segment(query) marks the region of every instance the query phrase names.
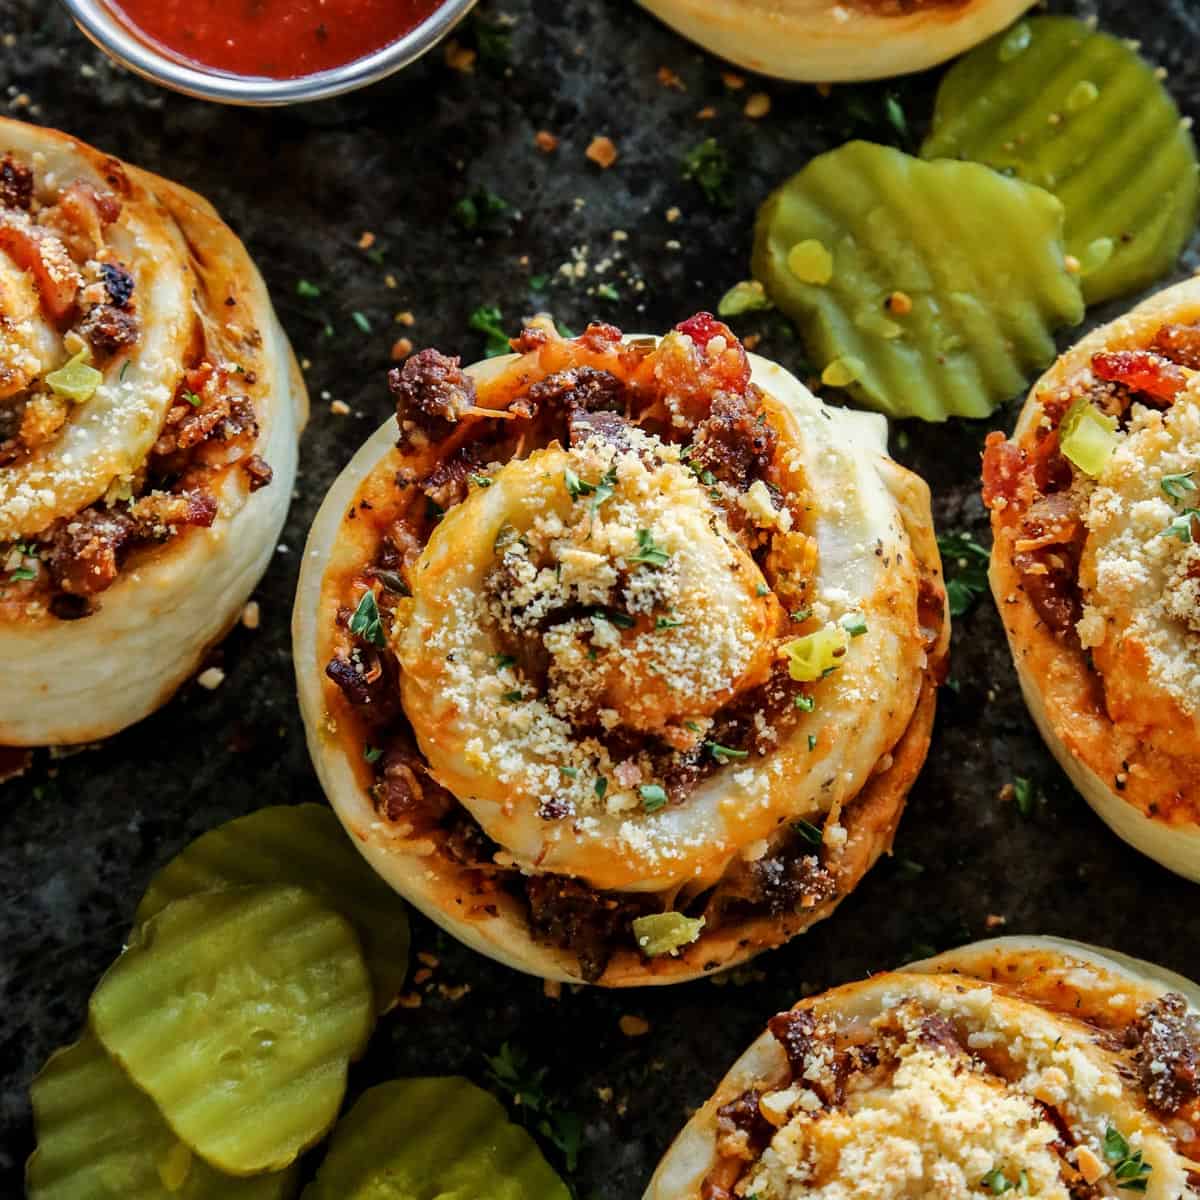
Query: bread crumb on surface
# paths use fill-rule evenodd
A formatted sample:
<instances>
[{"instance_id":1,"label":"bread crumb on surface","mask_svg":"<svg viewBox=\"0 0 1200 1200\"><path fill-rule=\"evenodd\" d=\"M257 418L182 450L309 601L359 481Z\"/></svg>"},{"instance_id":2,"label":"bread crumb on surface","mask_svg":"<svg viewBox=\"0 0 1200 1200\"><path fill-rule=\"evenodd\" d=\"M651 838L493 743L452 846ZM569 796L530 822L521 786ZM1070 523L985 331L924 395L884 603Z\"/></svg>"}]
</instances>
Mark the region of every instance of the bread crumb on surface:
<instances>
[{"instance_id":1,"label":"bread crumb on surface","mask_svg":"<svg viewBox=\"0 0 1200 1200\"><path fill-rule=\"evenodd\" d=\"M555 135L547 130L538 130L534 137L534 142L537 149L546 154L552 153L558 148L559 142L559 138Z\"/></svg>"},{"instance_id":2,"label":"bread crumb on surface","mask_svg":"<svg viewBox=\"0 0 1200 1200\"><path fill-rule=\"evenodd\" d=\"M260 627L261 613L259 602L251 600L245 605L241 617L241 622L244 627L250 630L256 630Z\"/></svg>"},{"instance_id":3,"label":"bread crumb on surface","mask_svg":"<svg viewBox=\"0 0 1200 1200\"><path fill-rule=\"evenodd\" d=\"M207 690L214 690L221 686L225 679L225 673L220 667L210 667L203 671L197 678L197 683Z\"/></svg>"},{"instance_id":4,"label":"bread crumb on surface","mask_svg":"<svg viewBox=\"0 0 1200 1200\"><path fill-rule=\"evenodd\" d=\"M628 1037L639 1037L648 1033L651 1027L649 1022L644 1018L628 1014L621 1017L618 1022L621 1032Z\"/></svg>"},{"instance_id":5,"label":"bread crumb on surface","mask_svg":"<svg viewBox=\"0 0 1200 1200\"><path fill-rule=\"evenodd\" d=\"M598 135L591 140L585 152L585 156L603 169L611 167L618 158L618 152L614 143L608 136Z\"/></svg>"},{"instance_id":6,"label":"bread crumb on surface","mask_svg":"<svg viewBox=\"0 0 1200 1200\"><path fill-rule=\"evenodd\" d=\"M767 115L771 108L771 100L769 95L763 92L755 92L748 97L743 110L744 114L751 119L759 119Z\"/></svg>"}]
</instances>

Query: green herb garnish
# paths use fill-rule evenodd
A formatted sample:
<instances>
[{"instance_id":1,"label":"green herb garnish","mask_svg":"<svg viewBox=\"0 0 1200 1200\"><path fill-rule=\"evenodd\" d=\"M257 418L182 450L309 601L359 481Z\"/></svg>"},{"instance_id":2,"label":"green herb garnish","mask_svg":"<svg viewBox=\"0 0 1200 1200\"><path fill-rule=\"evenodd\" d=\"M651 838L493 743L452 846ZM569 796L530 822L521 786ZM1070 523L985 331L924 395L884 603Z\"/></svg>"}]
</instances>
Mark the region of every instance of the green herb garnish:
<instances>
[{"instance_id":1,"label":"green herb garnish","mask_svg":"<svg viewBox=\"0 0 1200 1200\"><path fill-rule=\"evenodd\" d=\"M1143 1152L1140 1150L1133 1152L1126 1138L1114 1127L1109 1125L1106 1130L1103 1142L1103 1153L1107 1162L1113 1166L1113 1173L1119 1189L1143 1192L1147 1190L1149 1175L1153 1169L1151 1165L1143 1161Z\"/></svg>"},{"instance_id":2,"label":"green herb garnish","mask_svg":"<svg viewBox=\"0 0 1200 1200\"><path fill-rule=\"evenodd\" d=\"M620 295L616 287L607 281L596 286L595 293L599 298L612 302L619 301Z\"/></svg>"},{"instance_id":3,"label":"green herb garnish","mask_svg":"<svg viewBox=\"0 0 1200 1200\"><path fill-rule=\"evenodd\" d=\"M1031 817L1034 807L1034 791L1030 780L1023 777L1016 777L1013 782L1014 797L1019 813L1024 817Z\"/></svg>"},{"instance_id":4,"label":"green herb garnish","mask_svg":"<svg viewBox=\"0 0 1200 1200\"><path fill-rule=\"evenodd\" d=\"M606 778L601 776L596 779L594 785L594 792L598 798L603 799L606 794L608 786L608 782Z\"/></svg>"},{"instance_id":5,"label":"green herb garnish","mask_svg":"<svg viewBox=\"0 0 1200 1200\"><path fill-rule=\"evenodd\" d=\"M515 689L504 693L502 697L504 701L511 703L522 701L525 695L521 689Z\"/></svg>"},{"instance_id":6,"label":"green herb garnish","mask_svg":"<svg viewBox=\"0 0 1200 1200\"><path fill-rule=\"evenodd\" d=\"M351 317L357 327L364 333L368 334L372 332L372 327L367 317L360 311L356 311L351 312Z\"/></svg>"},{"instance_id":7,"label":"green herb garnish","mask_svg":"<svg viewBox=\"0 0 1200 1200\"><path fill-rule=\"evenodd\" d=\"M971 608L977 597L987 590L987 566L990 553L966 532L959 531L938 535L937 540L943 562L950 613L954 617L962 616Z\"/></svg>"},{"instance_id":8,"label":"green herb garnish","mask_svg":"<svg viewBox=\"0 0 1200 1200\"><path fill-rule=\"evenodd\" d=\"M625 629L633 628L635 624L634 619L628 615L617 610L597 608L593 610L592 615L604 619L618 628Z\"/></svg>"},{"instance_id":9,"label":"green herb garnish","mask_svg":"<svg viewBox=\"0 0 1200 1200\"><path fill-rule=\"evenodd\" d=\"M22 566L15 569L9 576L9 582L15 582L30 581L37 578L37 570L32 568Z\"/></svg>"},{"instance_id":10,"label":"green herb garnish","mask_svg":"<svg viewBox=\"0 0 1200 1200\"><path fill-rule=\"evenodd\" d=\"M845 615L839 623L853 639L867 633L868 627L864 616L858 612Z\"/></svg>"},{"instance_id":11,"label":"green herb garnish","mask_svg":"<svg viewBox=\"0 0 1200 1200\"><path fill-rule=\"evenodd\" d=\"M485 355L490 358L510 353L511 349L509 335L502 326L503 314L499 307L492 305L481 305L471 313L468 321L469 327L486 335Z\"/></svg>"},{"instance_id":12,"label":"green herb garnish","mask_svg":"<svg viewBox=\"0 0 1200 1200\"><path fill-rule=\"evenodd\" d=\"M491 487L493 481L489 476L475 473L471 473L469 477L470 482L481 488Z\"/></svg>"},{"instance_id":13,"label":"green herb garnish","mask_svg":"<svg viewBox=\"0 0 1200 1200\"><path fill-rule=\"evenodd\" d=\"M685 154L681 166L681 177L685 180L695 182L710 203L720 208L730 208L733 204L731 185L732 169L728 154L715 138L709 137Z\"/></svg>"},{"instance_id":14,"label":"green herb garnish","mask_svg":"<svg viewBox=\"0 0 1200 1200\"><path fill-rule=\"evenodd\" d=\"M804 712L812 712L815 708L815 700L812 696L801 694L794 697L794 706L798 709Z\"/></svg>"},{"instance_id":15,"label":"green herb garnish","mask_svg":"<svg viewBox=\"0 0 1200 1200\"><path fill-rule=\"evenodd\" d=\"M321 289L316 285L305 279L302 279L297 282L296 289L298 295L303 298L308 299L315 299L321 296Z\"/></svg>"},{"instance_id":16,"label":"green herb garnish","mask_svg":"<svg viewBox=\"0 0 1200 1200\"><path fill-rule=\"evenodd\" d=\"M1173 518L1171 522L1161 531L1160 536L1165 537L1174 537L1182 542L1190 544L1194 542L1193 522L1200 517L1200 509L1194 508L1188 508Z\"/></svg>"},{"instance_id":17,"label":"green herb garnish","mask_svg":"<svg viewBox=\"0 0 1200 1200\"><path fill-rule=\"evenodd\" d=\"M798 819L791 823L792 829L812 845L820 845L823 841L823 831L816 825L804 819Z\"/></svg>"},{"instance_id":18,"label":"green herb garnish","mask_svg":"<svg viewBox=\"0 0 1200 1200\"><path fill-rule=\"evenodd\" d=\"M511 210L511 206L504 198L484 187L479 187L459 200L451 209L453 218L463 229L473 232L494 229Z\"/></svg>"},{"instance_id":19,"label":"green herb garnish","mask_svg":"<svg viewBox=\"0 0 1200 1200\"><path fill-rule=\"evenodd\" d=\"M183 393L183 398L187 403L196 408L200 407L202 403L201 397L194 392L186 389Z\"/></svg>"},{"instance_id":20,"label":"green herb garnish","mask_svg":"<svg viewBox=\"0 0 1200 1200\"><path fill-rule=\"evenodd\" d=\"M369 764L373 764L379 760L383 753L382 748L371 746L364 746L363 755L364 760Z\"/></svg>"},{"instance_id":21,"label":"green herb garnish","mask_svg":"<svg viewBox=\"0 0 1200 1200\"><path fill-rule=\"evenodd\" d=\"M349 631L353 634L361 637L370 644L380 647L385 646L385 638L380 614L374 593L368 589L363 595L349 622Z\"/></svg>"},{"instance_id":22,"label":"green herb garnish","mask_svg":"<svg viewBox=\"0 0 1200 1200\"><path fill-rule=\"evenodd\" d=\"M502 670L515 665L517 661L515 657L508 654L498 653L493 656L494 665L497 670Z\"/></svg>"},{"instance_id":23,"label":"green herb garnish","mask_svg":"<svg viewBox=\"0 0 1200 1200\"><path fill-rule=\"evenodd\" d=\"M661 568L668 563L670 556L668 551L654 541L652 531L640 528L637 532L638 549L637 553L629 557L629 562Z\"/></svg>"},{"instance_id":24,"label":"green herb garnish","mask_svg":"<svg viewBox=\"0 0 1200 1200\"><path fill-rule=\"evenodd\" d=\"M1193 479L1194 471L1189 471L1184 473L1164 475L1160 483L1161 489L1172 501L1182 501L1188 493L1196 491L1197 485Z\"/></svg>"},{"instance_id":25,"label":"green herb garnish","mask_svg":"<svg viewBox=\"0 0 1200 1200\"><path fill-rule=\"evenodd\" d=\"M548 1139L563 1155L568 1172L575 1171L582 1138L582 1123L576 1114L562 1109L557 1102L546 1094L544 1087L547 1068L531 1069L525 1052L504 1042L495 1056L485 1056L490 1078L501 1089L512 1096L519 1118Z\"/></svg>"},{"instance_id":26,"label":"green herb garnish","mask_svg":"<svg viewBox=\"0 0 1200 1200\"><path fill-rule=\"evenodd\" d=\"M681 627L685 623L681 620L665 617L658 617L655 626L656 630L663 630Z\"/></svg>"},{"instance_id":27,"label":"green herb garnish","mask_svg":"<svg viewBox=\"0 0 1200 1200\"><path fill-rule=\"evenodd\" d=\"M642 784L638 788L642 801L643 807L646 812L655 812L667 805L667 794L661 786L656 784Z\"/></svg>"},{"instance_id":28,"label":"green herb garnish","mask_svg":"<svg viewBox=\"0 0 1200 1200\"><path fill-rule=\"evenodd\" d=\"M705 741L704 746L718 763L723 764L748 757L748 751L730 748L711 741Z\"/></svg>"}]
</instances>

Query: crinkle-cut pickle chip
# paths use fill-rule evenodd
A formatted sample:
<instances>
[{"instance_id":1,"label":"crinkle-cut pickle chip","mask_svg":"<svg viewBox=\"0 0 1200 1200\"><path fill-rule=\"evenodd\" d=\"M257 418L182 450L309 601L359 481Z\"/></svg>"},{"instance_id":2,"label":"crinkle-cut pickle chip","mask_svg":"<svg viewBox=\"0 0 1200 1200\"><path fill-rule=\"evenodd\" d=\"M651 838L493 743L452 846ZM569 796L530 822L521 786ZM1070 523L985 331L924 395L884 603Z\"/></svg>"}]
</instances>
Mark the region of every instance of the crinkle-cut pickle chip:
<instances>
[{"instance_id":1,"label":"crinkle-cut pickle chip","mask_svg":"<svg viewBox=\"0 0 1200 1200\"><path fill-rule=\"evenodd\" d=\"M302 1200L569 1200L569 1191L547 1163L529 1133L509 1120L503 1107L492 1095L458 1077L399 1079L367 1090L339 1123L315 1180L305 1190Z\"/></svg>"},{"instance_id":2,"label":"crinkle-cut pickle chip","mask_svg":"<svg viewBox=\"0 0 1200 1200\"><path fill-rule=\"evenodd\" d=\"M372 1028L374 1008L371 984L356 934L350 924L311 893L296 887L270 886L203 893L176 901L138 929L129 947L103 977L89 1003L90 1024L102 1044L140 1089L149 1095L180 1140L218 1169L235 1176L283 1169L331 1128L344 1095L349 1061L362 1053Z\"/></svg>"},{"instance_id":3,"label":"crinkle-cut pickle chip","mask_svg":"<svg viewBox=\"0 0 1200 1200\"><path fill-rule=\"evenodd\" d=\"M27 1200L287 1200L296 1193L297 1169L239 1179L221 1174L198 1157L173 1134L151 1100L136 1088L107 1054L89 1030L78 1043L54 1053L30 1087L39 1143L26 1168Z\"/></svg>"},{"instance_id":4,"label":"crinkle-cut pickle chip","mask_svg":"<svg viewBox=\"0 0 1200 1200\"><path fill-rule=\"evenodd\" d=\"M381 1014L393 1006L404 984L409 954L409 928L405 903L368 866L350 842L334 812L322 804L269 807L216 828L195 840L154 876L139 906L134 920L138 925L162 910L169 902L195 893L251 884L292 884L305 887L351 921L360 936L376 994L377 1009Z\"/></svg>"},{"instance_id":5,"label":"crinkle-cut pickle chip","mask_svg":"<svg viewBox=\"0 0 1200 1200\"><path fill-rule=\"evenodd\" d=\"M1066 248L1081 263L1083 296L1089 305L1148 285L1172 267L1195 228L1200 197L1195 142L1176 105L1153 68L1127 41L1093 29L1073 17L1043 16L1025 20L966 55L946 74L938 93L931 133L920 151L924 158L962 158L988 164L1055 193L1064 203Z\"/></svg>"},{"instance_id":6,"label":"crinkle-cut pickle chip","mask_svg":"<svg viewBox=\"0 0 1200 1200\"><path fill-rule=\"evenodd\" d=\"M889 415L939 421L951 416L984 417L999 403L1022 390L1030 373L1054 359L1054 329L1081 321L1084 307L1078 283L1066 269L1062 239L1063 205L1045 191L973 163L923 161L891 148L857 140L816 158L774 192L761 207L756 225L753 269L776 305L796 322L827 384L846 388L856 401ZM794 246L816 240L832 254L833 270L824 284L797 276L787 262Z\"/></svg>"}]
</instances>

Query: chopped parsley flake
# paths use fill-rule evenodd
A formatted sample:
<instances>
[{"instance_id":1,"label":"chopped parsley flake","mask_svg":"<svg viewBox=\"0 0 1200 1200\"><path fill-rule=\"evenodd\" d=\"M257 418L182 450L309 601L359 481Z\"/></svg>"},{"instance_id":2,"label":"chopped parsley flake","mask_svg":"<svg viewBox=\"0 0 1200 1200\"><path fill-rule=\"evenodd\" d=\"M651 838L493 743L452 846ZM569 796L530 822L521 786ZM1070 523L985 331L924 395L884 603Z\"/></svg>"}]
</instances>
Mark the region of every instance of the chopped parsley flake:
<instances>
[{"instance_id":1,"label":"chopped parsley flake","mask_svg":"<svg viewBox=\"0 0 1200 1200\"><path fill-rule=\"evenodd\" d=\"M1009 1179L1003 1171L996 1168L983 1177L980 1182L980 1186L988 1190L994 1195L1000 1195L1014 1190L1019 1186Z\"/></svg>"},{"instance_id":2,"label":"chopped parsley flake","mask_svg":"<svg viewBox=\"0 0 1200 1200\"><path fill-rule=\"evenodd\" d=\"M500 653L493 656L493 661L497 670L503 670L516 664L516 658L511 655Z\"/></svg>"},{"instance_id":3,"label":"chopped parsley flake","mask_svg":"<svg viewBox=\"0 0 1200 1200\"><path fill-rule=\"evenodd\" d=\"M815 708L815 700L812 696L801 694L795 697L794 702L794 706L798 709L804 712L812 712Z\"/></svg>"},{"instance_id":4,"label":"chopped parsley flake","mask_svg":"<svg viewBox=\"0 0 1200 1200\"><path fill-rule=\"evenodd\" d=\"M1196 491L1197 485L1193 479L1194 471L1189 471L1185 473L1164 475L1160 483L1161 489L1169 498L1175 501L1183 501L1188 493Z\"/></svg>"},{"instance_id":5,"label":"chopped parsley flake","mask_svg":"<svg viewBox=\"0 0 1200 1200\"><path fill-rule=\"evenodd\" d=\"M656 630L663 630L681 627L685 623L681 620L665 617L658 617L655 626Z\"/></svg>"},{"instance_id":6,"label":"chopped parsley flake","mask_svg":"<svg viewBox=\"0 0 1200 1200\"><path fill-rule=\"evenodd\" d=\"M524 699L524 692L520 689L514 689L503 694L503 700L510 703L518 702Z\"/></svg>"},{"instance_id":7,"label":"chopped parsley flake","mask_svg":"<svg viewBox=\"0 0 1200 1200\"><path fill-rule=\"evenodd\" d=\"M765 584L758 584L755 589L757 597L766 597L770 592L769 587Z\"/></svg>"},{"instance_id":8,"label":"chopped parsley flake","mask_svg":"<svg viewBox=\"0 0 1200 1200\"><path fill-rule=\"evenodd\" d=\"M594 785L594 792L598 798L603 799L606 794L608 786L608 782L606 778L601 776L596 779Z\"/></svg>"},{"instance_id":9,"label":"chopped parsley flake","mask_svg":"<svg viewBox=\"0 0 1200 1200\"><path fill-rule=\"evenodd\" d=\"M386 644L380 614L374 593L368 589L363 595L349 622L349 631L353 634L361 637L370 644L381 647Z\"/></svg>"},{"instance_id":10,"label":"chopped parsley flake","mask_svg":"<svg viewBox=\"0 0 1200 1200\"><path fill-rule=\"evenodd\" d=\"M807 607L795 610L790 615L790 619L794 622L799 623L803 623L810 619L812 615L812 609Z\"/></svg>"},{"instance_id":11,"label":"chopped parsley flake","mask_svg":"<svg viewBox=\"0 0 1200 1200\"><path fill-rule=\"evenodd\" d=\"M512 30L503 24L488 22L477 14L473 18L474 31L478 60L485 69L494 74L502 74L510 64Z\"/></svg>"},{"instance_id":12,"label":"chopped parsley flake","mask_svg":"<svg viewBox=\"0 0 1200 1200\"><path fill-rule=\"evenodd\" d=\"M373 764L379 760L383 753L381 748L368 745L364 747L363 754L364 760L368 763Z\"/></svg>"},{"instance_id":13,"label":"chopped parsley flake","mask_svg":"<svg viewBox=\"0 0 1200 1200\"><path fill-rule=\"evenodd\" d=\"M630 556L629 561L636 564L642 564L659 568L665 566L669 560L669 552L655 542L651 530L640 528L637 532L638 550L636 554Z\"/></svg>"},{"instance_id":14,"label":"chopped parsley flake","mask_svg":"<svg viewBox=\"0 0 1200 1200\"><path fill-rule=\"evenodd\" d=\"M9 576L9 582L20 582L33 580L37 578L37 569L22 566L15 569Z\"/></svg>"},{"instance_id":15,"label":"chopped parsley flake","mask_svg":"<svg viewBox=\"0 0 1200 1200\"><path fill-rule=\"evenodd\" d=\"M1103 1143L1103 1151L1106 1161L1113 1166L1113 1174L1119 1189L1142 1192L1147 1191L1148 1177L1152 1170L1152 1165L1143 1161L1143 1152L1139 1150L1131 1153L1131 1148L1126 1138L1114 1127L1110 1125L1106 1130Z\"/></svg>"},{"instance_id":16,"label":"chopped parsley flake","mask_svg":"<svg viewBox=\"0 0 1200 1200\"><path fill-rule=\"evenodd\" d=\"M547 285L549 277L546 273L530 276L529 283L529 290L536 293L544 291Z\"/></svg>"},{"instance_id":17,"label":"chopped parsley flake","mask_svg":"<svg viewBox=\"0 0 1200 1200\"><path fill-rule=\"evenodd\" d=\"M665 790L658 784L642 784L638 788L642 801L643 807L646 812L655 812L667 805L667 796Z\"/></svg>"},{"instance_id":18,"label":"chopped parsley flake","mask_svg":"<svg viewBox=\"0 0 1200 1200\"><path fill-rule=\"evenodd\" d=\"M302 279L297 282L296 289L298 295L303 298L308 299L315 299L321 296L321 289L316 285L305 279Z\"/></svg>"},{"instance_id":19,"label":"chopped parsley flake","mask_svg":"<svg viewBox=\"0 0 1200 1200\"><path fill-rule=\"evenodd\" d=\"M511 211L511 206L504 198L484 187L479 187L459 200L452 208L452 217L464 229L470 232L484 232L496 229Z\"/></svg>"},{"instance_id":20,"label":"chopped parsley flake","mask_svg":"<svg viewBox=\"0 0 1200 1200\"><path fill-rule=\"evenodd\" d=\"M809 752L811 752L815 750L818 741L817 736L813 734L809 734L807 740Z\"/></svg>"},{"instance_id":21,"label":"chopped parsley flake","mask_svg":"<svg viewBox=\"0 0 1200 1200\"><path fill-rule=\"evenodd\" d=\"M187 403L196 408L200 407L202 403L200 396L194 392L189 390L184 390L183 397Z\"/></svg>"},{"instance_id":22,"label":"chopped parsley flake","mask_svg":"<svg viewBox=\"0 0 1200 1200\"><path fill-rule=\"evenodd\" d=\"M564 483L570 496L574 501L584 496L591 496L593 511L613 495L616 482L616 469L611 468L603 475L599 483L594 484L579 477L569 466L564 471Z\"/></svg>"},{"instance_id":23,"label":"chopped parsley flake","mask_svg":"<svg viewBox=\"0 0 1200 1200\"><path fill-rule=\"evenodd\" d=\"M470 482L481 488L491 487L493 480L488 476L474 473L469 476Z\"/></svg>"},{"instance_id":24,"label":"chopped parsley flake","mask_svg":"<svg viewBox=\"0 0 1200 1200\"><path fill-rule=\"evenodd\" d=\"M468 324L473 329L486 335L485 355L490 358L510 353L510 337L501 324L503 317L501 309L493 305L480 305L469 315Z\"/></svg>"},{"instance_id":25,"label":"chopped parsley flake","mask_svg":"<svg viewBox=\"0 0 1200 1200\"><path fill-rule=\"evenodd\" d=\"M745 759L748 755L748 751L730 748L711 741L705 741L704 746L718 763L723 764L733 760Z\"/></svg>"},{"instance_id":26,"label":"chopped parsley flake","mask_svg":"<svg viewBox=\"0 0 1200 1200\"><path fill-rule=\"evenodd\" d=\"M731 188L732 169L728 154L715 138L710 137L701 142L685 155L681 165L681 178L696 183L710 203L717 207L726 208L732 207L733 203Z\"/></svg>"},{"instance_id":27,"label":"chopped parsley flake","mask_svg":"<svg viewBox=\"0 0 1200 1200\"><path fill-rule=\"evenodd\" d=\"M1161 532L1160 537L1174 537L1182 542L1191 544L1195 541L1193 523L1200 515L1200 509L1194 508L1188 508L1176 516L1172 520Z\"/></svg>"},{"instance_id":28,"label":"chopped parsley flake","mask_svg":"<svg viewBox=\"0 0 1200 1200\"><path fill-rule=\"evenodd\" d=\"M603 609L594 609L592 615L604 619L618 628L625 629L633 628L635 624L634 619L628 615L617 610Z\"/></svg>"},{"instance_id":29,"label":"chopped parsley flake","mask_svg":"<svg viewBox=\"0 0 1200 1200\"><path fill-rule=\"evenodd\" d=\"M1013 783L1014 798L1019 812L1023 817L1031 817L1034 807L1034 791L1030 780L1023 777L1016 777Z\"/></svg>"},{"instance_id":30,"label":"chopped parsley flake","mask_svg":"<svg viewBox=\"0 0 1200 1200\"><path fill-rule=\"evenodd\" d=\"M842 617L840 624L853 639L863 635L869 630L866 621L862 614L852 613Z\"/></svg>"},{"instance_id":31,"label":"chopped parsley flake","mask_svg":"<svg viewBox=\"0 0 1200 1200\"><path fill-rule=\"evenodd\" d=\"M505 1041L496 1056L485 1056L490 1077L497 1086L513 1097L519 1117L553 1143L562 1154L568 1172L575 1171L582 1140L582 1122L576 1113L562 1110L556 1100L546 1095L544 1084L547 1068L530 1069L527 1054Z\"/></svg>"},{"instance_id":32,"label":"chopped parsley flake","mask_svg":"<svg viewBox=\"0 0 1200 1200\"><path fill-rule=\"evenodd\" d=\"M368 334L372 332L372 327L367 317L360 311L351 312L352 319L357 327L364 333Z\"/></svg>"},{"instance_id":33,"label":"chopped parsley flake","mask_svg":"<svg viewBox=\"0 0 1200 1200\"><path fill-rule=\"evenodd\" d=\"M987 590L987 568L989 552L967 533L960 531L946 534L939 534L937 540L943 562L950 613L954 617L962 616L972 607L977 597Z\"/></svg>"},{"instance_id":34,"label":"chopped parsley flake","mask_svg":"<svg viewBox=\"0 0 1200 1200\"><path fill-rule=\"evenodd\" d=\"M564 776L570 779L575 779L578 774L578 769L573 767L558 767L559 772Z\"/></svg>"},{"instance_id":35,"label":"chopped parsley flake","mask_svg":"<svg viewBox=\"0 0 1200 1200\"><path fill-rule=\"evenodd\" d=\"M600 298L612 302L619 301L620 295L617 289L612 283L605 282L598 285L595 290L596 295Z\"/></svg>"},{"instance_id":36,"label":"chopped parsley flake","mask_svg":"<svg viewBox=\"0 0 1200 1200\"><path fill-rule=\"evenodd\" d=\"M799 819L791 823L793 830L811 844L820 845L823 840L823 831L816 825L804 819Z\"/></svg>"}]
</instances>

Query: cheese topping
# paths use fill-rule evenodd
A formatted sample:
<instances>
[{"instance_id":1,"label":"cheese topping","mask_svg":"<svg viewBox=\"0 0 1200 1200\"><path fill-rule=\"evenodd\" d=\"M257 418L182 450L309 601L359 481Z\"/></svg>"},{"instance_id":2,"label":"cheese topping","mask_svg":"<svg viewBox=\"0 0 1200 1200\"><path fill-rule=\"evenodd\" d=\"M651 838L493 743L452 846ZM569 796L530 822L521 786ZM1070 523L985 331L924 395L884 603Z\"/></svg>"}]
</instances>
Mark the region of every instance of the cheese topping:
<instances>
[{"instance_id":1,"label":"cheese topping","mask_svg":"<svg viewBox=\"0 0 1200 1200\"><path fill-rule=\"evenodd\" d=\"M1200 611L1197 579L1200 568L1186 515L1190 492L1177 499L1164 490L1163 480L1200 469L1200 404L1193 393L1182 394L1166 412L1137 408L1129 432L1092 492L1085 516L1087 539L1080 565L1080 581L1085 604L1077 631L1104 678L1106 702L1111 718L1141 731L1165 750L1181 753L1200 752Z\"/></svg>"},{"instance_id":2,"label":"cheese topping","mask_svg":"<svg viewBox=\"0 0 1200 1200\"><path fill-rule=\"evenodd\" d=\"M844 1108L830 1112L800 1111L775 1137L748 1182L745 1194L764 1200L900 1200L937 1196L940 1200L962 1200L989 1194L980 1182L998 1169L1011 1184L1027 1181L1022 1194L1069 1200L1060 1176L1060 1161L1051 1146L1057 1135L1030 1097L986 1073L972 1060L932 1046L918 1047L909 1044L901 1049L901 1059L891 1077L849 1092Z\"/></svg>"}]
</instances>

